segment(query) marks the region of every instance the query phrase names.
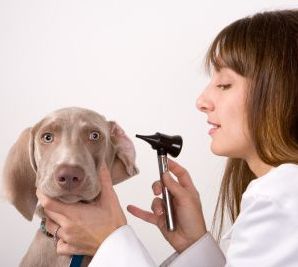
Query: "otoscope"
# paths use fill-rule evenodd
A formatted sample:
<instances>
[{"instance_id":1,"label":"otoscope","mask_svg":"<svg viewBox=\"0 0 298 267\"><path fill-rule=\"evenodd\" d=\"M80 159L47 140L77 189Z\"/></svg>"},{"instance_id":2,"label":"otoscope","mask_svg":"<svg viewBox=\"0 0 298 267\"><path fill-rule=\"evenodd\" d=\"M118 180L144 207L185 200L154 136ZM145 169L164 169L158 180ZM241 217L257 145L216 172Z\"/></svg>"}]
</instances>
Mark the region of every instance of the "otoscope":
<instances>
[{"instance_id":1,"label":"otoscope","mask_svg":"<svg viewBox=\"0 0 298 267\"><path fill-rule=\"evenodd\" d=\"M171 136L163 134L157 132L156 134L147 136L137 134L136 137L144 140L150 144L154 150L157 150L157 154L159 167L160 178L162 186L162 193L165 206L166 218L166 222L168 231L174 231L175 229L174 215L173 210L172 197L168 189L164 186L163 179L163 174L168 171L168 166L167 153L174 157L176 157L179 155L182 148L183 141L181 136L177 135Z\"/></svg>"}]
</instances>

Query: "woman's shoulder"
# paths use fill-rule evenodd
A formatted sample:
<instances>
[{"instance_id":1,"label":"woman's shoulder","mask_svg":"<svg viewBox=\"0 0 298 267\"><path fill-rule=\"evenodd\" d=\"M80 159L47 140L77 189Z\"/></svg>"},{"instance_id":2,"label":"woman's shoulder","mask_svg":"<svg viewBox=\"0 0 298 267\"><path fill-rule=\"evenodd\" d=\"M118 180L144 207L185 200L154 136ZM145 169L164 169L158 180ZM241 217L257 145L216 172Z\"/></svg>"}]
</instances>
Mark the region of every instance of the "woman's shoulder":
<instances>
[{"instance_id":1,"label":"woman's shoulder","mask_svg":"<svg viewBox=\"0 0 298 267\"><path fill-rule=\"evenodd\" d=\"M243 196L245 199L245 196L264 197L270 199L274 202L283 206L291 204L291 206L298 203L298 164L286 163L288 164L283 164L269 171L267 174L252 181L247 188Z\"/></svg>"}]
</instances>

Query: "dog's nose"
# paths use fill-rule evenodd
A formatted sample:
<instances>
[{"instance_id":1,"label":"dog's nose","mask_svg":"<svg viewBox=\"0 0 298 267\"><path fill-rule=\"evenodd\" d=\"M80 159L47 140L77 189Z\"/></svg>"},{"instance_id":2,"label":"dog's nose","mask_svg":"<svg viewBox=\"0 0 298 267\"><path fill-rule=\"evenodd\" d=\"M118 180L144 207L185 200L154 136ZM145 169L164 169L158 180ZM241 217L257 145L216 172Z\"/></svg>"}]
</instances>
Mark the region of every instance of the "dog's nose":
<instances>
[{"instance_id":1,"label":"dog's nose","mask_svg":"<svg viewBox=\"0 0 298 267\"><path fill-rule=\"evenodd\" d=\"M64 165L57 169L56 173L55 174L55 179L58 185L63 189L71 191L71 190L76 188L83 182L85 178L85 174L83 169L79 167L69 166Z\"/></svg>"}]
</instances>

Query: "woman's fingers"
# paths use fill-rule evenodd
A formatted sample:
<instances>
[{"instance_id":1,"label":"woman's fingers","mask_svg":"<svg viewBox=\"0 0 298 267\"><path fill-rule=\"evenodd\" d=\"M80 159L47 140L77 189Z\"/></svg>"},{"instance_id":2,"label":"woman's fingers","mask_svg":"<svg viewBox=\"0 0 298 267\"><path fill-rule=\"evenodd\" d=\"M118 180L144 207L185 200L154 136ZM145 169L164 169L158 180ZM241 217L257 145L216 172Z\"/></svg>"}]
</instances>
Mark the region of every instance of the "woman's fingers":
<instances>
[{"instance_id":1,"label":"woman's fingers","mask_svg":"<svg viewBox=\"0 0 298 267\"><path fill-rule=\"evenodd\" d=\"M158 181L156 181L152 184L152 188L154 193L154 195L158 196L159 195L162 193L162 185L159 179Z\"/></svg>"},{"instance_id":2,"label":"woman's fingers","mask_svg":"<svg viewBox=\"0 0 298 267\"><path fill-rule=\"evenodd\" d=\"M176 162L170 159L168 159L168 163L169 171L173 173L177 178L180 185L185 188L195 191L196 191L196 189L189 174L187 170ZM162 192L162 183L159 181L155 181L152 186L153 191L155 195L160 195Z\"/></svg>"},{"instance_id":3,"label":"woman's fingers","mask_svg":"<svg viewBox=\"0 0 298 267\"><path fill-rule=\"evenodd\" d=\"M154 213L143 210L133 205L129 205L128 204L127 209L130 213L136 217L137 217L147 222L152 224L157 225L158 222L158 218Z\"/></svg>"},{"instance_id":4,"label":"woman's fingers","mask_svg":"<svg viewBox=\"0 0 298 267\"><path fill-rule=\"evenodd\" d=\"M63 203L56 200L50 198L44 194L38 189L37 188L36 194L38 198L40 203L45 209L50 210L55 210L55 212L60 213L64 212L67 205L63 204Z\"/></svg>"},{"instance_id":5,"label":"woman's fingers","mask_svg":"<svg viewBox=\"0 0 298 267\"><path fill-rule=\"evenodd\" d=\"M41 205L45 208L50 210L61 211L62 211L63 207L62 203L56 200L50 198L44 194L38 189L36 191L36 195Z\"/></svg>"},{"instance_id":6,"label":"woman's fingers","mask_svg":"<svg viewBox=\"0 0 298 267\"><path fill-rule=\"evenodd\" d=\"M62 214L51 211L44 208L44 212L47 218L49 218L55 222L55 223L59 225L64 226L68 219L63 215Z\"/></svg>"},{"instance_id":7,"label":"woman's fingers","mask_svg":"<svg viewBox=\"0 0 298 267\"><path fill-rule=\"evenodd\" d=\"M36 194L39 200L39 203L43 206L45 215L50 218L58 224L60 225L64 224L65 220L66 220L67 212L71 210L71 206L50 198L45 195L38 189L37 188Z\"/></svg>"},{"instance_id":8,"label":"woman's fingers","mask_svg":"<svg viewBox=\"0 0 298 267\"><path fill-rule=\"evenodd\" d=\"M157 197L153 200L151 207L152 210L156 216L161 216L164 212L164 207L163 200Z\"/></svg>"},{"instance_id":9,"label":"woman's fingers","mask_svg":"<svg viewBox=\"0 0 298 267\"><path fill-rule=\"evenodd\" d=\"M57 244L57 249L56 247L57 254L62 255L71 255L72 257L76 255L83 255L94 256L95 252L96 254L96 249L84 249L80 247L73 245L67 243L60 239Z\"/></svg>"},{"instance_id":10,"label":"woman's fingers","mask_svg":"<svg viewBox=\"0 0 298 267\"><path fill-rule=\"evenodd\" d=\"M53 236L55 232L59 227L59 225L49 218L46 218L45 221L45 225L47 232L51 233Z\"/></svg>"},{"instance_id":11,"label":"woman's fingers","mask_svg":"<svg viewBox=\"0 0 298 267\"><path fill-rule=\"evenodd\" d=\"M62 255L85 255L85 252L79 249L79 248L65 242L61 239L59 239L57 243L57 250L56 248L57 254Z\"/></svg>"},{"instance_id":12,"label":"woman's fingers","mask_svg":"<svg viewBox=\"0 0 298 267\"><path fill-rule=\"evenodd\" d=\"M74 248L70 245L66 243L61 239L59 239L57 243L57 249L56 247L57 254L62 255L75 255L76 251L75 252L75 248Z\"/></svg>"},{"instance_id":13,"label":"woman's fingers","mask_svg":"<svg viewBox=\"0 0 298 267\"><path fill-rule=\"evenodd\" d=\"M191 178L187 170L176 162L170 159L168 159L168 166L170 171L177 177L180 184L184 187L190 188L194 188L194 186Z\"/></svg>"}]
</instances>

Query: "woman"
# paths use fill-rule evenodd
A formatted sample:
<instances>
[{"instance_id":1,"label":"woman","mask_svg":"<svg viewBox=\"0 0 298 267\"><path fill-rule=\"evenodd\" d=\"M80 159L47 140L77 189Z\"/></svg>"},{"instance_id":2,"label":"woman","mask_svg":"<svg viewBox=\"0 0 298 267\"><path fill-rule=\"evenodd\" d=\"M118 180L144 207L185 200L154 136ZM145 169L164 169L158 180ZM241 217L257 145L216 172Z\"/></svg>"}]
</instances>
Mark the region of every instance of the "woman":
<instances>
[{"instance_id":1,"label":"woman","mask_svg":"<svg viewBox=\"0 0 298 267\"><path fill-rule=\"evenodd\" d=\"M174 197L174 204L177 222L177 230L171 233L166 230L162 201L158 197L153 200L152 213L133 206L128 206L128 211L147 222L157 225L166 239L177 251L161 265L166 266L254 266L298 266L298 106L298 10L286 10L261 13L236 21L221 31L212 43L207 55L206 65L212 76L209 84L197 100L197 108L208 115L208 122L211 126L209 133L212 139L211 149L214 154L229 157L222 183L217 208L220 215L220 234L226 212L234 224L225 238L230 239L230 245L225 257L205 225L199 195L187 171L177 163L169 161L169 170L178 178L178 183L167 173L164 178L164 182ZM150 256L127 223L112 186L108 171L103 167L100 176L103 189L100 199L92 205L76 204L68 207L37 192L39 198L48 217L47 225L48 231L56 233L60 239L57 245L57 253L70 255L75 254L95 255L90 266L132 266L155 266ZM154 194L159 196L161 192L161 184L157 181L153 186Z\"/></svg>"}]
</instances>

